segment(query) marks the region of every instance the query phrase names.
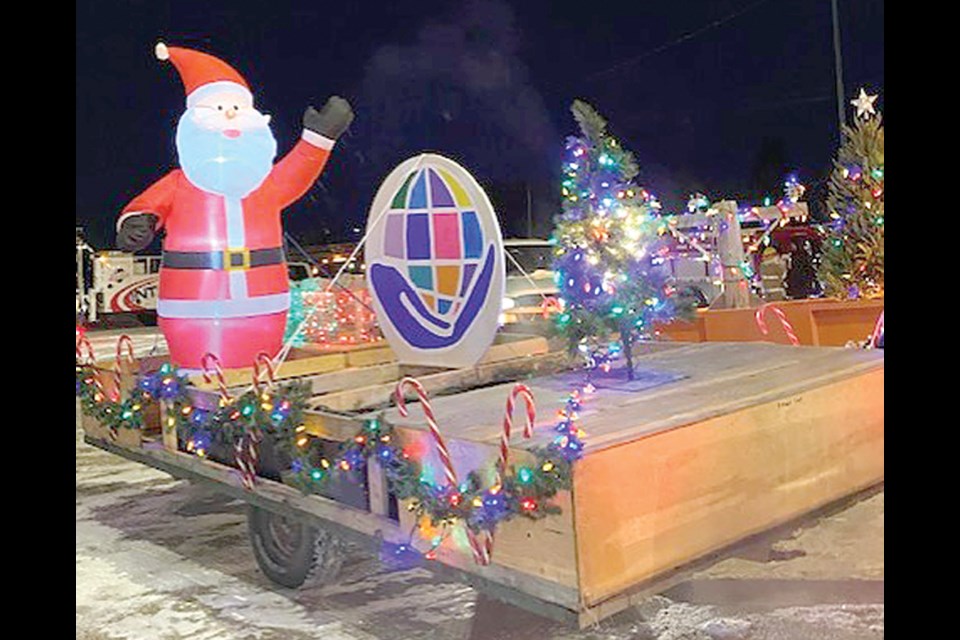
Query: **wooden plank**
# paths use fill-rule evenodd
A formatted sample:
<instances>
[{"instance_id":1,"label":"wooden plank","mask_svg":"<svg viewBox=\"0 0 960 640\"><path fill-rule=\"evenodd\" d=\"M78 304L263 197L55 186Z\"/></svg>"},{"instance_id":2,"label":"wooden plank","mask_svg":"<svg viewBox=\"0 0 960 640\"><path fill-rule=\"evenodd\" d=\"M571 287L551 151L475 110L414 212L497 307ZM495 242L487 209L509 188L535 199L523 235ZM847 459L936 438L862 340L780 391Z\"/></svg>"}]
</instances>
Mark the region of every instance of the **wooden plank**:
<instances>
[{"instance_id":1,"label":"wooden plank","mask_svg":"<svg viewBox=\"0 0 960 640\"><path fill-rule=\"evenodd\" d=\"M350 368L338 371L310 376L309 379L313 396L317 396L310 402L314 405L323 405L323 395L348 389L367 387L395 381L400 379L400 368L398 363L391 363L368 366L360 368Z\"/></svg>"},{"instance_id":2,"label":"wooden plank","mask_svg":"<svg viewBox=\"0 0 960 640\"><path fill-rule=\"evenodd\" d=\"M581 593L588 607L673 567L880 481L883 476L883 369L878 369L787 397L670 430L657 432L583 457L575 472L578 553Z\"/></svg>"},{"instance_id":3,"label":"wooden plank","mask_svg":"<svg viewBox=\"0 0 960 640\"><path fill-rule=\"evenodd\" d=\"M540 355L549 352L549 345L545 337L532 335L499 333L495 341L477 364L484 364L513 359L525 356Z\"/></svg>"},{"instance_id":4,"label":"wooden plank","mask_svg":"<svg viewBox=\"0 0 960 640\"><path fill-rule=\"evenodd\" d=\"M681 347L658 352L636 359L638 369L684 375L683 379L639 391L602 390L587 399L580 414L582 428L586 431L587 454L655 430L664 430L823 384L866 370L883 367L883 352L836 348L830 349L786 346L762 343L692 343ZM504 402L513 384L509 382L447 396L432 397L431 403L439 421L451 436L483 442L492 442L498 437ZM518 445L524 448L541 446L549 440L556 411L579 378L575 375L539 376L525 381L534 393L538 407L537 437ZM395 409L388 409L384 417L397 424L422 424L420 416L402 419Z\"/></svg>"},{"instance_id":5,"label":"wooden plank","mask_svg":"<svg viewBox=\"0 0 960 640\"><path fill-rule=\"evenodd\" d=\"M815 519L834 514L876 494L883 487L880 482L861 491L831 502L819 508L787 521L777 526L744 538L680 566L662 573L651 579L638 583L627 590L593 605L585 606L580 612L578 622L581 629L595 624L608 617L646 600L690 579L698 573L728 558L740 556L746 550L765 541L772 543L783 538L800 526Z\"/></svg>"},{"instance_id":6,"label":"wooden plank","mask_svg":"<svg viewBox=\"0 0 960 640\"><path fill-rule=\"evenodd\" d=\"M504 380L523 379L537 372L551 372L565 367L567 360L564 353L545 353L541 355L529 355L514 359L484 363L471 368L446 370L416 376L431 396L443 393L451 393ZM387 406L390 402L398 379L389 382L345 390L320 396L314 399L313 405L321 405L335 411L353 411Z\"/></svg>"},{"instance_id":7,"label":"wooden plank","mask_svg":"<svg viewBox=\"0 0 960 640\"><path fill-rule=\"evenodd\" d=\"M377 515L387 517L389 510L389 496L386 478L382 467L379 463L376 458L370 458L366 466L367 472L367 482L370 511Z\"/></svg>"},{"instance_id":8,"label":"wooden plank","mask_svg":"<svg viewBox=\"0 0 960 640\"><path fill-rule=\"evenodd\" d=\"M295 358L291 357L284 361L277 371L277 378L281 380L319 374L342 369L346 367L347 358L344 353L328 353L324 354L303 356ZM246 387L250 385L252 381L253 367L230 369L224 370L224 377L228 387L232 389ZM210 383L205 382L202 375L197 374L189 377L189 381L196 387L203 390L215 390L217 386L216 380Z\"/></svg>"}]
</instances>

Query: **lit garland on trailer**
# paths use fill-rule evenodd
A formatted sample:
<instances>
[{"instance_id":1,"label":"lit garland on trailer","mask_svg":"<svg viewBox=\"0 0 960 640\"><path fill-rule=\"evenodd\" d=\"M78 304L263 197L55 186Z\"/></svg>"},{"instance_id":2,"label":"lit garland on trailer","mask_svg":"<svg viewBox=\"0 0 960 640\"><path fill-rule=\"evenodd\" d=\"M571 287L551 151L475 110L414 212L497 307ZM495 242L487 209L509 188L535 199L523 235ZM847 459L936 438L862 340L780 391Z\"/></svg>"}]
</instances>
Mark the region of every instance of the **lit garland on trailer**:
<instances>
[{"instance_id":1,"label":"lit garland on trailer","mask_svg":"<svg viewBox=\"0 0 960 640\"><path fill-rule=\"evenodd\" d=\"M585 433L577 426L583 395L592 388L571 392L558 415L554 438L548 445L530 450L535 461L528 465L512 465L503 472L500 484L484 488L482 474L475 470L457 487L433 484L414 451L397 445L394 428L380 418L369 419L352 438L342 443L337 455L328 459L321 453L321 440L307 433L303 415L310 395L310 384L302 381L269 390L251 390L229 401L221 397L215 408L196 407L187 391L190 382L167 362L155 372L139 376L129 398L121 402L110 400L103 391L93 364L76 364L76 389L83 413L113 428L142 429L144 405L163 399L167 406L163 429L175 429L187 452L202 458L208 458L215 443L229 451L253 430L269 439L277 451L292 461L280 480L308 494L321 492L336 473L356 480L371 457L383 468L390 492L400 500L411 500L408 509L446 531L457 520L463 521L471 530L492 532L498 524L518 516L536 519L560 512L560 508L548 502L558 491L571 489L572 464L583 455ZM393 554L399 556L413 552L412 544L394 545ZM425 554L430 559L446 533L442 534Z\"/></svg>"}]
</instances>

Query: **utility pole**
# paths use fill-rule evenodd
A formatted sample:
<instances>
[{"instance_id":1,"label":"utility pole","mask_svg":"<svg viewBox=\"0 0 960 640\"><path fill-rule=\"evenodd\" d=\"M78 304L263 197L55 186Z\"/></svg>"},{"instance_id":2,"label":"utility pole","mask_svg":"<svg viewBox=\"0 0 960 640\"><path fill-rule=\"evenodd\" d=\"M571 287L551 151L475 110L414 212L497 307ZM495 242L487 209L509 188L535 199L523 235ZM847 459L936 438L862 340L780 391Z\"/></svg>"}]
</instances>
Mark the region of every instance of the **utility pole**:
<instances>
[{"instance_id":1,"label":"utility pole","mask_svg":"<svg viewBox=\"0 0 960 640\"><path fill-rule=\"evenodd\" d=\"M842 140L842 128L845 124L844 90L843 87L841 46L837 0L831 0L833 24L833 38L835 58L835 70L837 90L837 97L838 119L840 126L840 135Z\"/></svg>"}]
</instances>

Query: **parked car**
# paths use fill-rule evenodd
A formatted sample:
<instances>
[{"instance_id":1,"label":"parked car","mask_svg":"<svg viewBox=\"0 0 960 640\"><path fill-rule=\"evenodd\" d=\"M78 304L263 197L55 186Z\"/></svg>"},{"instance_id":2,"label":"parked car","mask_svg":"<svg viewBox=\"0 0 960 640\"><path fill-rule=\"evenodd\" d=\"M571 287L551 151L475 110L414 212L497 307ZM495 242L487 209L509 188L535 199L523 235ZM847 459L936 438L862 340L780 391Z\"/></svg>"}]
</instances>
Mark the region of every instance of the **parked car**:
<instances>
[{"instance_id":1,"label":"parked car","mask_svg":"<svg viewBox=\"0 0 960 640\"><path fill-rule=\"evenodd\" d=\"M553 245L546 239L504 239L505 259L505 295L502 305L502 323L507 324L538 321L546 318L556 311L558 289L551 266L553 261Z\"/></svg>"}]
</instances>

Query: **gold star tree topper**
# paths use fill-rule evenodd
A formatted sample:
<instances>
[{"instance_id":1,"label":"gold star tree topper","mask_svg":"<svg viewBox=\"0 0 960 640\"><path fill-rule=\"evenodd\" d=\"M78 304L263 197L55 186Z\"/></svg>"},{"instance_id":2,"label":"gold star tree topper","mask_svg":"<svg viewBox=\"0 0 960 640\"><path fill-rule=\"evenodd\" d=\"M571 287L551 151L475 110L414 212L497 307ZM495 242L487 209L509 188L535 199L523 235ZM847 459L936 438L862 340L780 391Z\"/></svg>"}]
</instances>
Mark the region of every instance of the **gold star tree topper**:
<instances>
[{"instance_id":1,"label":"gold star tree topper","mask_svg":"<svg viewBox=\"0 0 960 640\"><path fill-rule=\"evenodd\" d=\"M860 88L860 93L857 99L851 101L851 104L855 106L857 110L857 117L863 117L865 118L877 114L873 105L879 95L868 96L864 89Z\"/></svg>"}]
</instances>

